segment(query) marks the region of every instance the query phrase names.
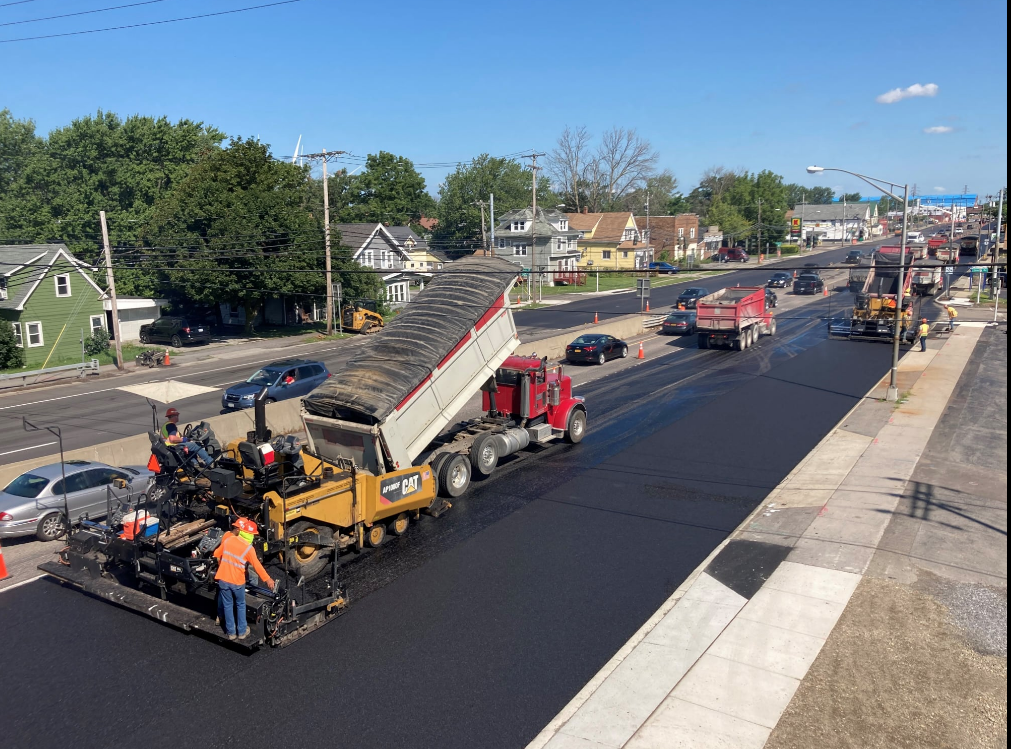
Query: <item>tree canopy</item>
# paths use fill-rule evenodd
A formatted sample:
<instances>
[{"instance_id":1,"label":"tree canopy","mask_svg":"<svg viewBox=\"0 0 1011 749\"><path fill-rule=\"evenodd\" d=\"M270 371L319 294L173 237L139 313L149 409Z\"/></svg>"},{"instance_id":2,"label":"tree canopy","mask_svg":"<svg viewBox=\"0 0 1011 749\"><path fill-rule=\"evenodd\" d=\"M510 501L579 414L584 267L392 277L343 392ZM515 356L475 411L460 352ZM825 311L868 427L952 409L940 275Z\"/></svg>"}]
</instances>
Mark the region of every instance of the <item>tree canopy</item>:
<instances>
[{"instance_id":1,"label":"tree canopy","mask_svg":"<svg viewBox=\"0 0 1011 749\"><path fill-rule=\"evenodd\" d=\"M384 151L367 156L365 168L359 175L349 175L345 172L340 172L333 177L329 186L331 201L335 201L338 208L336 214L341 222L380 222L392 225L417 224L423 215L433 215L436 203L427 191L425 179L416 169L410 159Z\"/></svg>"}]
</instances>

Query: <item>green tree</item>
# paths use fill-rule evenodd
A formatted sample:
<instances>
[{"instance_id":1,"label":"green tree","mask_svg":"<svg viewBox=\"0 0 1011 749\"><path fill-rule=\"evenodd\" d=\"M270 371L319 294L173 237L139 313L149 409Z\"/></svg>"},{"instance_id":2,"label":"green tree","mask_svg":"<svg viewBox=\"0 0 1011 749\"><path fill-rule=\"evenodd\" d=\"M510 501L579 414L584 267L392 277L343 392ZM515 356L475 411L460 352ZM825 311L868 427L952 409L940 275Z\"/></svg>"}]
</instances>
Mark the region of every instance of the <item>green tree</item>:
<instances>
[{"instance_id":1,"label":"green tree","mask_svg":"<svg viewBox=\"0 0 1011 749\"><path fill-rule=\"evenodd\" d=\"M487 154L481 154L466 165L460 164L439 187L439 199L436 215L439 221L432 238L433 245L448 252L473 250L479 246L481 235L481 213L478 201L489 202L489 196L494 194L496 215L501 215L507 211L531 205L532 173L515 160L492 157ZM552 207L558 203L557 197L551 192L547 179L542 176L538 185L538 206ZM486 207L486 227L490 221L489 211Z\"/></svg>"},{"instance_id":2,"label":"green tree","mask_svg":"<svg viewBox=\"0 0 1011 749\"><path fill-rule=\"evenodd\" d=\"M17 346L12 325L9 321L0 317L0 371L10 369L16 369L24 366L24 353L23 349Z\"/></svg>"},{"instance_id":3,"label":"green tree","mask_svg":"<svg viewBox=\"0 0 1011 749\"><path fill-rule=\"evenodd\" d=\"M786 185L788 196L788 204L791 209L803 203L810 204L828 204L832 202L834 198L834 193L832 189L827 187L808 187L794 183Z\"/></svg>"},{"instance_id":4,"label":"green tree","mask_svg":"<svg viewBox=\"0 0 1011 749\"><path fill-rule=\"evenodd\" d=\"M144 273L144 266L170 269L157 271L157 282L171 297L209 304L224 302L245 308L248 328L268 295L325 294L323 270L323 233L319 207L308 205L307 168L272 159L267 146L251 139L231 141L227 148L210 152L153 207L151 219L144 227L144 247L139 249L135 263L138 273ZM341 271L348 262L339 258L337 268ZM165 244L162 237L172 237L172 244ZM376 276L369 276L378 285Z\"/></svg>"},{"instance_id":5,"label":"green tree","mask_svg":"<svg viewBox=\"0 0 1011 749\"><path fill-rule=\"evenodd\" d=\"M718 225L726 238L743 238L751 233L751 224L735 207L721 198L710 205L706 214L707 218L706 223L712 225Z\"/></svg>"},{"instance_id":6,"label":"green tree","mask_svg":"<svg viewBox=\"0 0 1011 749\"><path fill-rule=\"evenodd\" d=\"M338 194L332 197L345 204L339 213L340 220L346 222L380 222L392 225L417 224L423 215L432 215L435 208L435 201L427 191L424 177L416 170L411 160L385 151L367 156L364 172L349 179L346 174L336 176L338 180L346 180L346 186L337 184Z\"/></svg>"},{"instance_id":7,"label":"green tree","mask_svg":"<svg viewBox=\"0 0 1011 749\"><path fill-rule=\"evenodd\" d=\"M844 200L848 203L858 203L861 199L861 195L858 191L854 193L844 193L838 197L838 201L844 201Z\"/></svg>"},{"instance_id":8,"label":"green tree","mask_svg":"<svg viewBox=\"0 0 1011 749\"><path fill-rule=\"evenodd\" d=\"M643 186L632 191L623 198L624 208L632 212L636 215L644 215L648 198L651 215L669 215L669 205L674 201L678 184L676 177L670 170L665 170L647 177Z\"/></svg>"}]
</instances>

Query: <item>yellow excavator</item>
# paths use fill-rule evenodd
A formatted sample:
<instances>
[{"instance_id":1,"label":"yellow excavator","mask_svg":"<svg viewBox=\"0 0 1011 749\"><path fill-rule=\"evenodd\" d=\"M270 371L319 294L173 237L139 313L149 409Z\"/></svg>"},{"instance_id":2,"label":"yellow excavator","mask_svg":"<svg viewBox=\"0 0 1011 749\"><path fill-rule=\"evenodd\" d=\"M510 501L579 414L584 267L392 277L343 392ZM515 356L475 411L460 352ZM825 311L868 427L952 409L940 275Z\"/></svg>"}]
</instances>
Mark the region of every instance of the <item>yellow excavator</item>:
<instances>
[{"instance_id":1,"label":"yellow excavator","mask_svg":"<svg viewBox=\"0 0 1011 749\"><path fill-rule=\"evenodd\" d=\"M346 304L342 311L342 324L344 332L352 332L364 334L377 332L384 327L384 318L378 313L376 302L372 300L358 300L357 302Z\"/></svg>"}]
</instances>

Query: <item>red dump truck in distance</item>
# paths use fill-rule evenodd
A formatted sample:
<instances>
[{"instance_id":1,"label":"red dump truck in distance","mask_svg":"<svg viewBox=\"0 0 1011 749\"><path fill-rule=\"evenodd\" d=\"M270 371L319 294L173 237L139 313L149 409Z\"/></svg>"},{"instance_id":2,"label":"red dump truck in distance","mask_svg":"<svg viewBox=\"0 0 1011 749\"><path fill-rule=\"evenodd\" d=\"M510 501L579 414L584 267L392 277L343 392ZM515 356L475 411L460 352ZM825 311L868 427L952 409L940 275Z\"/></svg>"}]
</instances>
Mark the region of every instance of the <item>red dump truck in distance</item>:
<instances>
[{"instance_id":1,"label":"red dump truck in distance","mask_svg":"<svg viewBox=\"0 0 1011 749\"><path fill-rule=\"evenodd\" d=\"M699 299L696 306L698 339L698 348L732 348L743 350L759 340L760 335L773 335L776 330L776 323L772 310L767 307L765 287L737 287L725 288Z\"/></svg>"}]
</instances>

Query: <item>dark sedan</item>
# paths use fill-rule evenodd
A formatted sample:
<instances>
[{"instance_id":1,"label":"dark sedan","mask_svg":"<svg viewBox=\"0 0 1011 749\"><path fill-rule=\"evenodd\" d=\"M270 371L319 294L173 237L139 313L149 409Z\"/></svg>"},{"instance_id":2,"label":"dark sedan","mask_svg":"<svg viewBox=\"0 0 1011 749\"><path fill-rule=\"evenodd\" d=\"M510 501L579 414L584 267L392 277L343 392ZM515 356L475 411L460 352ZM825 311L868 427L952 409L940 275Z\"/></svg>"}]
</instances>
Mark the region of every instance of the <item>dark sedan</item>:
<instances>
[{"instance_id":1,"label":"dark sedan","mask_svg":"<svg viewBox=\"0 0 1011 749\"><path fill-rule=\"evenodd\" d=\"M163 316L148 324L142 325L139 332L140 343L166 343L178 348L185 344L194 343L208 343L211 336L209 325L192 323L185 318L173 316Z\"/></svg>"},{"instance_id":2,"label":"dark sedan","mask_svg":"<svg viewBox=\"0 0 1011 749\"><path fill-rule=\"evenodd\" d=\"M819 275L811 273L803 273L794 281L793 288L793 294L813 294L822 293L824 288L824 281Z\"/></svg>"},{"instance_id":3,"label":"dark sedan","mask_svg":"<svg viewBox=\"0 0 1011 749\"><path fill-rule=\"evenodd\" d=\"M771 276L767 283L767 287L785 288L792 283L793 278L791 274L786 272L777 272Z\"/></svg>"},{"instance_id":4,"label":"dark sedan","mask_svg":"<svg viewBox=\"0 0 1011 749\"><path fill-rule=\"evenodd\" d=\"M693 287L684 290L677 298L675 308L694 309L699 299L706 296L710 293L705 287Z\"/></svg>"},{"instance_id":5,"label":"dark sedan","mask_svg":"<svg viewBox=\"0 0 1011 749\"><path fill-rule=\"evenodd\" d=\"M668 315L665 319L662 325L661 332L670 335L677 335L694 334L696 331L696 311L676 311Z\"/></svg>"},{"instance_id":6,"label":"dark sedan","mask_svg":"<svg viewBox=\"0 0 1011 749\"><path fill-rule=\"evenodd\" d=\"M607 334L586 334L578 337L566 347L566 361L573 363L581 362L603 364L609 359L618 358L626 358L628 354L628 343Z\"/></svg>"}]
</instances>

